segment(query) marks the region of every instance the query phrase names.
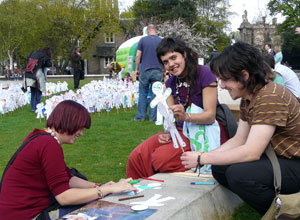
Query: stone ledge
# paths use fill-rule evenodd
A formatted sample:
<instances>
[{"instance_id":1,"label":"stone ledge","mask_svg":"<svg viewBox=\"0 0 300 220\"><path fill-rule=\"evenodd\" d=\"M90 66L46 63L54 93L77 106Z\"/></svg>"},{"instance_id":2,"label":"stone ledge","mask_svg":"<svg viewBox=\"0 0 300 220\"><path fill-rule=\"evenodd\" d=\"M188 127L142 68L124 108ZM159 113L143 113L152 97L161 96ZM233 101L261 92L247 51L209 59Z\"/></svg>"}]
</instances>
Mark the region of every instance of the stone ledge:
<instances>
[{"instance_id":1,"label":"stone ledge","mask_svg":"<svg viewBox=\"0 0 300 220\"><path fill-rule=\"evenodd\" d=\"M180 176L163 173L158 173L151 177L152 178L165 180L162 184L162 189L157 190L153 189L149 189L141 192L145 197L132 200L118 201L119 195L111 195L103 199L106 201L130 205L130 202L143 201L147 200L156 194L162 195L161 199L169 196L177 198L175 200L171 200L164 202L165 206L155 207L148 207L159 210L146 219L148 220L155 220L159 219L168 220L195 220L193 219L202 220L225 220L230 218L236 208L242 204L242 200L230 191L220 185L212 178L202 178L190 176ZM196 181L215 181L216 185L191 185L190 182L194 182ZM154 181L143 180L138 184L145 185Z\"/></svg>"}]
</instances>

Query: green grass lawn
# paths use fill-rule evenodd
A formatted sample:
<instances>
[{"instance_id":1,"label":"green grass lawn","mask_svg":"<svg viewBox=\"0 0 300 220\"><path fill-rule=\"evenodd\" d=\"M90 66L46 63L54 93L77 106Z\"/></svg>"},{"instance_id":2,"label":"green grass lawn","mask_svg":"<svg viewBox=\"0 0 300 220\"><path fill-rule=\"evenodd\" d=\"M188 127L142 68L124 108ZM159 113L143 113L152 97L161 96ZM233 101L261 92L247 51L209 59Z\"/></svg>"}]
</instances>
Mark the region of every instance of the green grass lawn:
<instances>
[{"instance_id":1,"label":"green grass lawn","mask_svg":"<svg viewBox=\"0 0 300 220\"><path fill-rule=\"evenodd\" d=\"M125 176L126 167L128 156L133 149L144 140L162 130L162 126L157 126L152 122L147 121L143 122L133 121L132 119L136 113L136 107L125 111L121 108L119 111L113 110L110 112L95 113L91 114L92 122L91 128L84 131L84 136L78 138L75 144L69 145L63 145L66 163L70 167L75 167L92 181L104 183L110 180L117 181ZM43 129L46 123L45 119L40 120L36 118L36 114L31 112L29 104L11 113L4 115L0 120L0 173L2 173L7 163L11 156L21 144L27 135L35 128ZM259 215L247 205L244 205L234 213L232 220L253 220L260 219ZM69 83L69 88L73 89L73 80L65 80ZM80 81L80 86L91 81L91 79ZM51 82L56 82L60 80L51 80Z\"/></svg>"}]
</instances>

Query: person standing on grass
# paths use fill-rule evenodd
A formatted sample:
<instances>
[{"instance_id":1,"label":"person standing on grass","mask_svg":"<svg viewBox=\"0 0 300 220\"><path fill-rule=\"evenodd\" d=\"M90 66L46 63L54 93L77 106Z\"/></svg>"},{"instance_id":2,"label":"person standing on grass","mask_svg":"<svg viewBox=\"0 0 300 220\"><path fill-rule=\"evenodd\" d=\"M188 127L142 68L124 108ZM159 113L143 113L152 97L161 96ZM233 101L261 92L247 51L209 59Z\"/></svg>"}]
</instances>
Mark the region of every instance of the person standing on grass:
<instances>
[{"instance_id":1,"label":"person standing on grass","mask_svg":"<svg viewBox=\"0 0 300 220\"><path fill-rule=\"evenodd\" d=\"M100 199L111 193L119 193L126 190L137 191L135 187L128 183L129 179L115 183L112 181L102 185L82 179L72 175L64 160L62 144L73 144L83 133L84 128L89 129L91 125L91 119L87 110L81 105L71 100L67 100L58 104L53 111L47 121L45 130L34 129L27 137L23 143L33 136L39 134L43 134L36 137L27 144L19 153L2 178L2 185L0 189L0 215L2 220L10 220L15 219L30 220L35 219L41 214L45 214L50 215L50 219L56 219L65 214L67 210L72 211L78 208L77 204L84 204L93 200ZM51 204L55 203L60 206L60 208L50 213L44 210Z\"/></svg>"},{"instance_id":2,"label":"person standing on grass","mask_svg":"<svg viewBox=\"0 0 300 220\"><path fill-rule=\"evenodd\" d=\"M156 106L153 110L148 104L147 95L149 91L149 85L152 85L154 82L163 80L163 76L162 67L158 60L156 56L156 49L161 40L163 39L157 36L157 32L156 28L153 24L149 24L147 27L148 36L141 38L138 44L137 49L136 60L135 58L136 65L136 69L133 75L139 76L139 95L138 102L137 113L133 120L138 121L144 121L147 113L147 108L149 107L149 121L156 121L157 110ZM150 102L154 99L155 95L152 94ZM150 89L151 92L151 86Z\"/></svg>"},{"instance_id":3,"label":"person standing on grass","mask_svg":"<svg viewBox=\"0 0 300 220\"><path fill-rule=\"evenodd\" d=\"M300 104L292 93L284 87L275 83L268 79L271 69L263 60L263 56L257 48L242 42L240 42L226 48L222 53L211 62L210 66L213 73L217 76L221 83L220 85L222 89L227 89L232 99L242 98L240 105L240 116L237 132L234 137L230 139L215 150L208 152L186 152L181 155L182 164L188 169L198 165L212 164L212 172L214 177L219 183L235 193L248 204L263 216L269 208L275 196L274 183L274 175L271 163L264 153L265 150L269 143L272 145L278 158L282 175L282 181L281 194L290 194L299 192L300 188L300 118L299 114L300 110Z\"/></svg>"},{"instance_id":4,"label":"person standing on grass","mask_svg":"<svg viewBox=\"0 0 300 220\"><path fill-rule=\"evenodd\" d=\"M27 87L30 87L31 95L31 110L34 111L38 108L35 107L41 102L41 98L42 94L46 94L46 77L44 71L46 67L50 67L52 66L51 57L51 51L49 47L43 47L36 51L31 52L27 58L27 63L25 73L25 78L23 87L26 91Z\"/></svg>"},{"instance_id":5,"label":"person standing on grass","mask_svg":"<svg viewBox=\"0 0 300 220\"><path fill-rule=\"evenodd\" d=\"M75 90L79 88L80 78L81 72L83 71L81 63L81 55L80 48L76 47L75 48L71 56L71 63L73 71L74 84L74 88Z\"/></svg>"}]
</instances>

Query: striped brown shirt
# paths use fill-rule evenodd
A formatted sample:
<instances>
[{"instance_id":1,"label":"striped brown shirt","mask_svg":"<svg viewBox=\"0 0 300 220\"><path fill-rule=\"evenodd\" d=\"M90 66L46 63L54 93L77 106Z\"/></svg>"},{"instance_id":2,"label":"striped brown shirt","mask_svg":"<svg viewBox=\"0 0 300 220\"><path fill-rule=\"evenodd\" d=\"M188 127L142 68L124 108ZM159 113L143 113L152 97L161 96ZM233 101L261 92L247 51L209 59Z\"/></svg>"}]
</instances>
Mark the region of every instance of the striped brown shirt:
<instances>
[{"instance_id":1,"label":"striped brown shirt","mask_svg":"<svg viewBox=\"0 0 300 220\"><path fill-rule=\"evenodd\" d=\"M279 85L272 82L270 82L261 89L257 91L250 102L243 99L240 105L240 118L243 120L248 122L250 126L257 124L274 125L276 128L271 140L272 145L275 150L276 154L288 158L296 157L300 159L300 104L292 93L287 89Z\"/></svg>"}]
</instances>

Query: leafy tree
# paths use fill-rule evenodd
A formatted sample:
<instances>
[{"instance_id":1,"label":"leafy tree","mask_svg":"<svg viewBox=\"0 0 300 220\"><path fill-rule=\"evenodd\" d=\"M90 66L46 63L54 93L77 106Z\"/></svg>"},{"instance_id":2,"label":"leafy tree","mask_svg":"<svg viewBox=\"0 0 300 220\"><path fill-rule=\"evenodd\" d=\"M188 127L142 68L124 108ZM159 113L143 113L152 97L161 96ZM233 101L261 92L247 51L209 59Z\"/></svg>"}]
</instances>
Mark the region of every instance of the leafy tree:
<instances>
[{"instance_id":1,"label":"leafy tree","mask_svg":"<svg viewBox=\"0 0 300 220\"><path fill-rule=\"evenodd\" d=\"M196 1L194 0L162 0L164 1L158 0L136 0L132 8L136 17L137 21L146 19L145 20L149 22L156 21L157 23L161 23L165 21L171 20L175 20L179 17L183 19L187 24L192 25L194 20L197 16Z\"/></svg>"},{"instance_id":2,"label":"leafy tree","mask_svg":"<svg viewBox=\"0 0 300 220\"><path fill-rule=\"evenodd\" d=\"M194 27L190 27L186 24L179 18L180 19L178 19L174 21L166 21L163 23L159 25L157 25L159 35L163 37L168 37L168 36L182 39L184 41L192 48L197 52L199 57L206 58L208 57L208 54L209 48L213 47L215 39L204 37L199 33L197 33Z\"/></svg>"},{"instance_id":3,"label":"leafy tree","mask_svg":"<svg viewBox=\"0 0 300 220\"><path fill-rule=\"evenodd\" d=\"M54 58L60 57L68 60L72 50L80 41L80 47L85 49L100 30L104 31L115 32L119 32L118 7L111 7L111 4L106 4L106 0L50 0L7 0L0 3L0 38L3 43L0 47L0 51L6 51L12 63L12 59L17 55L13 55L17 53L19 57L26 58L30 51L35 50L46 45L50 47Z\"/></svg>"},{"instance_id":4,"label":"leafy tree","mask_svg":"<svg viewBox=\"0 0 300 220\"><path fill-rule=\"evenodd\" d=\"M0 46L3 56L8 58L9 62L10 69L13 69L13 62L16 55L16 51L22 51L21 47L23 49L29 48L31 43L27 42L31 39L36 42L37 30L35 20L33 17L35 13L35 6L30 2L14 0L7 1L3 1L0 5L0 41L2 42ZM32 13L28 13L29 10Z\"/></svg>"},{"instance_id":5,"label":"leafy tree","mask_svg":"<svg viewBox=\"0 0 300 220\"><path fill-rule=\"evenodd\" d=\"M216 42L219 48L223 48L229 44L230 38L226 35L225 31L229 23L228 18L230 14L228 11L228 0L163 0L165 1L157 0L136 0L132 8L135 14L136 20L135 31L138 27L138 33L142 33L142 28L150 22L158 25L168 21L171 23L179 18L193 30L193 34L201 33L203 37L210 38L216 38ZM177 29L174 31L180 32L183 30Z\"/></svg>"},{"instance_id":6,"label":"leafy tree","mask_svg":"<svg viewBox=\"0 0 300 220\"><path fill-rule=\"evenodd\" d=\"M197 0L197 6L198 16L195 28L199 32L203 33L207 37L213 36L217 37L215 43L220 51L221 50L230 44L230 37L225 33L230 23L228 19L231 14L228 9L230 6L228 0Z\"/></svg>"},{"instance_id":7,"label":"leafy tree","mask_svg":"<svg viewBox=\"0 0 300 220\"><path fill-rule=\"evenodd\" d=\"M268 8L270 11L272 16L273 15L280 13L284 16L286 16L285 20L282 24L278 25L278 31L281 35L283 41L283 45L282 47L285 52L299 54L300 52L300 36L295 34L295 31L296 27L300 27L300 19L299 0L271 0L268 4Z\"/></svg>"}]
</instances>

